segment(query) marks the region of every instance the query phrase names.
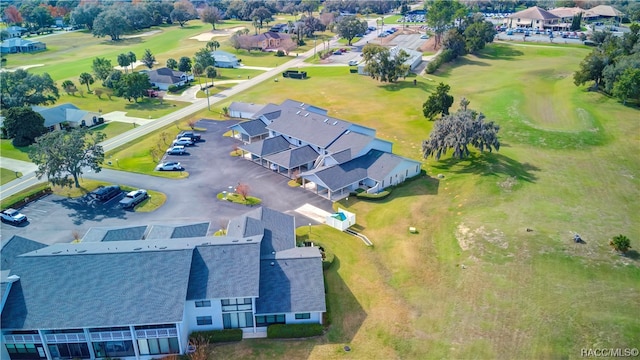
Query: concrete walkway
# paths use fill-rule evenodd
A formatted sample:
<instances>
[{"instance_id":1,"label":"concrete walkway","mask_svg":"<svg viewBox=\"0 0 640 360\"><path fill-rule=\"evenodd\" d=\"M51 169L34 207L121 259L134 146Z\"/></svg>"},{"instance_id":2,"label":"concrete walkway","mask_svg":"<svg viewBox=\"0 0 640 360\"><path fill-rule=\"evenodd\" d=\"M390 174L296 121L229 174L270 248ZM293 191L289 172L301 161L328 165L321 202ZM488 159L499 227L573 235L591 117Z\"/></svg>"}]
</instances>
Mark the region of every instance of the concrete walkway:
<instances>
[{"instance_id":1,"label":"concrete walkway","mask_svg":"<svg viewBox=\"0 0 640 360\"><path fill-rule=\"evenodd\" d=\"M113 111L102 116L107 122L112 121L124 122L129 123L134 123L138 125L144 125L154 120L152 119L148 119L133 117L126 116L126 112L122 111Z\"/></svg>"},{"instance_id":2,"label":"concrete walkway","mask_svg":"<svg viewBox=\"0 0 640 360\"><path fill-rule=\"evenodd\" d=\"M22 174L26 174L37 171L37 166L30 162L13 159L10 158L0 157L0 167L14 171L21 172Z\"/></svg>"}]
</instances>

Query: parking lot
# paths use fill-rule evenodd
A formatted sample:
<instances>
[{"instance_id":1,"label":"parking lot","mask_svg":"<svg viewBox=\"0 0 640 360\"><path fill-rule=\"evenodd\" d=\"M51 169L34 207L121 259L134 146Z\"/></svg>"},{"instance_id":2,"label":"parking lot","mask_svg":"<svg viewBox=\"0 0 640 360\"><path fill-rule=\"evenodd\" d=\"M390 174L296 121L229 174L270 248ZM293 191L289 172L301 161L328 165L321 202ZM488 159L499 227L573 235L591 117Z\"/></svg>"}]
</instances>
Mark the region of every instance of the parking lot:
<instances>
[{"instance_id":1,"label":"parking lot","mask_svg":"<svg viewBox=\"0 0 640 360\"><path fill-rule=\"evenodd\" d=\"M166 161L179 161L189 173L188 178L178 180L104 169L99 173L85 173L82 177L163 192L167 197L166 203L154 212L141 213L123 210L117 205L123 193L103 204L86 197L70 199L55 195L49 195L19 210L29 218L28 224L18 227L2 223L0 235L4 241L14 235L19 235L49 244L73 241L75 231L81 236L91 227L129 226L163 224L178 224L211 221L211 232L225 226L229 219L252 209L246 206L217 200L216 195L235 186L240 182L249 186L249 195L261 198L263 205L295 216L298 226L317 222L298 213L294 210L307 203L331 213L331 202L301 188L292 188L287 185L289 179L239 157L231 157L230 153L236 140L221 136L236 122L203 120L196 125L207 130L202 133L203 141L188 149L188 154L166 156Z\"/></svg>"}]
</instances>

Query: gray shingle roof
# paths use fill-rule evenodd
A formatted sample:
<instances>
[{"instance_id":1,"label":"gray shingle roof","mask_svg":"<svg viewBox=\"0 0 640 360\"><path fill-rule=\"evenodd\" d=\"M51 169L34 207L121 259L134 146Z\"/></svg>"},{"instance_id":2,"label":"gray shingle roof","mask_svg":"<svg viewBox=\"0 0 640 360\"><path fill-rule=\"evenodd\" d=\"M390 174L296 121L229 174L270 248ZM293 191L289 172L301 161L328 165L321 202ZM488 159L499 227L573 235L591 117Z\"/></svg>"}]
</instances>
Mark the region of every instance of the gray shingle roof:
<instances>
[{"instance_id":1,"label":"gray shingle roof","mask_svg":"<svg viewBox=\"0 0 640 360\"><path fill-rule=\"evenodd\" d=\"M322 115L326 115L328 110L321 108L308 104L302 102L290 99L285 99L280 106L283 107L294 108L298 110L303 110L314 113Z\"/></svg>"},{"instance_id":2,"label":"gray shingle roof","mask_svg":"<svg viewBox=\"0 0 640 360\"><path fill-rule=\"evenodd\" d=\"M319 154L312 148L307 145L302 147L292 149L284 151L274 154L266 156L265 157L266 160L284 167L290 169L312 162L317 159Z\"/></svg>"},{"instance_id":3,"label":"gray shingle roof","mask_svg":"<svg viewBox=\"0 0 640 360\"><path fill-rule=\"evenodd\" d=\"M37 250L46 247L47 245L16 235L14 235L3 245L0 251L0 270L6 270L11 269L13 263L17 256Z\"/></svg>"},{"instance_id":4,"label":"gray shingle roof","mask_svg":"<svg viewBox=\"0 0 640 360\"><path fill-rule=\"evenodd\" d=\"M238 123L230 127L239 131L240 130L250 136L257 136L267 134L268 130L266 128L266 124L262 120L258 119L253 119L255 120L250 120Z\"/></svg>"},{"instance_id":5,"label":"gray shingle roof","mask_svg":"<svg viewBox=\"0 0 640 360\"><path fill-rule=\"evenodd\" d=\"M260 272L261 276L260 287L260 296L256 301L256 314L271 314L291 312L307 312L326 311L321 255L317 247L308 247L306 248L297 248L277 253L276 259L268 259L260 261Z\"/></svg>"},{"instance_id":6,"label":"gray shingle roof","mask_svg":"<svg viewBox=\"0 0 640 360\"><path fill-rule=\"evenodd\" d=\"M3 329L79 328L83 327L176 322L182 321L192 254L193 250L184 246L179 240L156 242L146 240L116 243L56 244L42 250L18 257L11 272L20 276L20 280L13 285L2 314L1 325ZM146 248L155 244L169 246L164 250ZM137 244L141 250L137 251L131 248ZM116 250L115 244L121 249Z\"/></svg>"},{"instance_id":7,"label":"gray shingle roof","mask_svg":"<svg viewBox=\"0 0 640 360\"><path fill-rule=\"evenodd\" d=\"M262 109L263 109L265 105L261 104L248 103L244 102L232 102L229 106L229 111L239 111L243 112L256 113Z\"/></svg>"},{"instance_id":8,"label":"gray shingle roof","mask_svg":"<svg viewBox=\"0 0 640 360\"><path fill-rule=\"evenodd\" d=\"M266 207L262 207L245 214L245 216L261 220L264 230L264 234L261 245L260 257L269 256L273 253L293 248L295 248L295 217Z\"/></svg>"},{"instance_id":9,"label":"gray shingle roof","mask_svg":"<svg viewBox=\"0 0 640 360\"><path fill-rule=\"evenodd\" d=\"M260 245L258 240L248 243L243 239L237 244L198 246L193 253L187 295L187 300L242 297L253 297L258 295L260 274L259 269L259 253Z\"/></svg>"},{"instance_id":10,"label":"gray shingle roof","mask_svg":"<svg viewBox=\"0 0 640 360\"><path fill-rule=\"evenodd\" d=\"M208 233L210 222L201 222L203 223L198 223L183 225L156 225L152 226L145 239L151 239L186 238L205 237Z\"/></svg>"},{"instance_id":11,"label":"gray shingle roof","mask_svg":"<svg viewBox=\"0 0 640 360\"><path fill-rule=\"evenodd\" d=\"M331 157L339 164L341 164L351 160L352 158L352 154L351 149L345 149L339 152L333 153L329 156Z\"/></svg>"},{"instance_id":12,"label":"gray shingle roof","mask_svg":"<svg viewBox=\"0 0 640 360\"><path fill-rule=\"evenodd\" d=\"M188 76L183 72L178 71L168 68L164 67L146 72L151 83L172 84L178 83L185 80ZM184 75L184 79L182 78Z\"/></svg>"},{"instance_id":13,"label":"gray shingle roof","mask_svg":"<svg viewBox=\"0 0 640 360\"><path fill-rule=\"evenodd\" d=\"M32 106L32 109L40 114L45 119L44 126L49 127L66 121L78 123L88 114L88 111L82 110L70 103L66 103L51 107Z\"/></svg>"},{"instance_id":14,"label":"gray shingle roof","mask_svg":"<svg viewBox=\"0 0 640 360\"><path fill-rule=\"evenodd\" d=\"M337 152L341 151L345 149L351 149L353 156L356 156L372 142L374 141L375 137L358 133L353 131L351 131L342 135L333 143L326 149L332 152Z\"/></svg>"},{"instance_id":15,"label":"gray shingle roof","mask_svg":"<svg viewBox=\"0 0 640 360\"><path fill-rule=\"evenodd\" d=\"M114 241L142 240L148 226L133 226L131 227L110 227L106 228L96 227L89 229L82 239L83 242L91 242Z\"/></svg>"},{"instance_id":16,"label":"gray shingle roof","mask_svg":"<svg viewBox=\"0 0 640 360\"><path fill-rule=\"evenodd\" d=\"M351 123L339 119L326 116L303 110L290 109L284 109L279 117L273 120L271 124L267 125L267 129L293 138L302 140L303 142L325 148L327 147L349 128Z\"/></svg>"},{"instance_id":17,"label":"gray shingle roof","mask_svg":"<svg viewBox=\"0 0 640 360\"><path fill-rule=\"evenodd\" d=\"M284 137L280 136L275 137L267 138L263 140L239 146L239 148L259 156L263 156L287 150L292 146Z\"/></svg>"},{"instance_id":18,"label":"gray shingle roof","mask_svg":"<svg viewBox=\"0 0 640 360\"><path fill-rule=\"evenodd\" d=\"M234 237L241 237L262 236L264 233L264 227L262 221L258 219L246 216L242 216L232 219L229 223L227 229L227 236Z\"/></svg>"}]
</instances>

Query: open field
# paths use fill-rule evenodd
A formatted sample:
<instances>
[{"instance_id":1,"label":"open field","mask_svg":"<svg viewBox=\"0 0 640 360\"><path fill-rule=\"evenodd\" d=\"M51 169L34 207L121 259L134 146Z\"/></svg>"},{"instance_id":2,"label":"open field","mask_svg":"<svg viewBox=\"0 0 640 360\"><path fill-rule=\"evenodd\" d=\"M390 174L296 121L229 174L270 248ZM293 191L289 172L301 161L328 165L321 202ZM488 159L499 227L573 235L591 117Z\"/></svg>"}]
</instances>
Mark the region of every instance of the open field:
<instances>
[{"instance_id":1,"label":"open field","mask_svg":"<svg viewBox=\"0 0 640 360\"><path fill-rule=\"evenodd\" d=\"M22 176L22 173L16 173L15 171L4 168L0 168L0 185L4 185L4 184L14 180L19 177Z\"/></svg>"},{"instance_id":2,"label":"open field","mask_svg":"<svg viewBox=\"0 0 640 360\"><path fill-rule=\"evenodd\" d=\"M29 149L30 151L30 146L24 147L19 147L17 148L13 146L11 139L0 139L0 156L24 161L30 161L28 155Z\"/></svg>"},{"instance_id":3,"label":"open field","mask_svg":"<svg viewBox=\"0 0 640 360\"><path fill-rule=\"evenodd\" d=\"M326 274L331 325L324 337L300 341L251 340L216 347L213 354L222 358L304 358L317 359L349 357L358 359L491 358L578 358L582 348L634 348L640 343L640 304L640 255L634 250L626 258L611 252L607 240L620 233L630 237L635 250L639 246L640 226L637 220L640 176L638 110L573 85L570 76L589 49L493 44L479 56L470 56L412 85L412 79L389 85L348 73L342 68L308 68L310 79L303 81L284 79L277 83L267 82L230 100L277 104L288 97L329 109L329 114L378 129L379 136L395 142L395 152L418 159L421 140L427 137L432 125L421 116L421 104L440 80L450 85L457 102L463 96L471 100L471 108L481 111L501 125L501 152L474 156L471 160L460 161L428 159L422 163L428 174L394 190L389 198L376 203L349 199L339 205L357 213L358 228L374 242L375 248L367 248L357 239L320 225L312 229L311 238L336 254L336 263ZM587 244L573 244L572 233L578 232ZM308 228L298 229L299 239L307 239ZM416 226L419 234L408 234L408 226ZM341 349L345 345L352 347L348 354Z\"/></svg>"}]
</instances>

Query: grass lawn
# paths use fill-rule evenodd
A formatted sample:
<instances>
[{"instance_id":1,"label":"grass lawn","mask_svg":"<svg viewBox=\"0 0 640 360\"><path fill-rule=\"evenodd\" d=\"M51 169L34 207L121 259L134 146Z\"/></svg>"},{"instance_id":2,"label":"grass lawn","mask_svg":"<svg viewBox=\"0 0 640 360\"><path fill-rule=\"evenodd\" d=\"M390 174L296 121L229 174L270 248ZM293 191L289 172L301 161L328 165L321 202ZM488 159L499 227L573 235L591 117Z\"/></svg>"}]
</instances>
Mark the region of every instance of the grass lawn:
<instances>
[{"instance_id":1,"label":"grass lawn","mask_svg":"<svg viewBox=\"0 0 640 360\"><path fill-rule=\"evenodd\" d=\"M139 99L138 102L130 102L123 98L112 96L110 100L106 95L102 95L100 99L95 94L88 94L85 87L85 92L82 96L78 93L74 96L62 92L57 104L71 103L81 109L96 112L100 111L104 114L114 111L125 111L127 116L133 117L150 118L159 118L186 106L190 104L185 102L164 100L162 102L156 98L147 98Z\"/></svg>"},{"instance_id":2,"label":"grass lawn","mask_svg":"<svg viewBox=\"0 0 640 360\"><path fill-rule=\"evenodd\" d=\"M3 185L18 178L22 176L22 173L18 172L17 175L15 171L4 168L0 168L0 185Z\"/></svg>"},{"instance_id":3,"label":"grass lawn","mask_svg":"<svg viewBox=\"0 0 640 360\"><path fill-rule=\"evenodd\" d=\"M13 159L25 161L30 161L28 154L30 148L29 146L25 147L14 147L11 139L0 139L0 156Z\"/></svg>"},{"instance_id":4,"label":"grass lawn","mask_svg":"<svg viewBox=\"0 0 640 360\"><path fill-rule=\"evenodd\" d=\"M114 122L109 122L92 128L92 131L99 131L105 134L107 139L113 138L114 137L131 129L133 124L128 123L113 121Z\"/></svg>"},{"instance_id":5,"label":"grass lawn","mask_svg":"<svg viewBox=\"0 0 640 360\"><path fill-rule=\"evenodd\" d=\"M608 239L621 233L630 237L634 248L640 247L640 225L637 220L640 176L638 108L625 107L615 100L572 85L572 73L590 49L492 44L479 56L471 56L418 80L415 88L410 80L388 85L334 68L307 68L310 80L281 79L280 83L266 82L228 101L281 102L287 97L330 109L328 114L378 129L378 136L394 142L394 152L420 160L420 141L427 138L433 124L422 117L421 105L440 81L450 84L456 105L462 96L471 100L471 106L499 124L502 146L499 153L478 155L466 161L424 159L423 167L428 174L393 190L390 196L380 201L344 200L339 205L357 214L357 228L375 243L370 249L359 240L324 226L313 226L310 238L335 252L336 262L326 273L330 327L324 337L300 341L251 340L215 347L214 354L222 358L412 358L578 358L582 348L634 348L640 341L639 298L640 294L640 257L636 251L623 258L610 250ZM587 244L572 243L573 232L579 233ZM308 237L308 228L298 229L299 238ZM418 234L408 233L409 226L417 227ZM348 344L352 350L346 354L342 347Z\"/></svg>"}]
</instances>

